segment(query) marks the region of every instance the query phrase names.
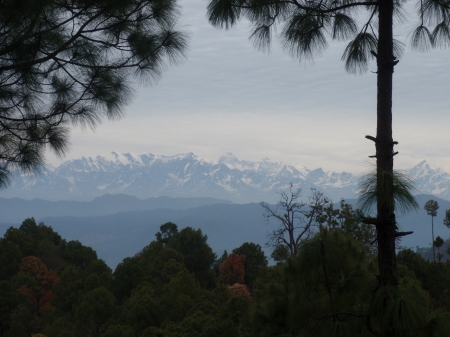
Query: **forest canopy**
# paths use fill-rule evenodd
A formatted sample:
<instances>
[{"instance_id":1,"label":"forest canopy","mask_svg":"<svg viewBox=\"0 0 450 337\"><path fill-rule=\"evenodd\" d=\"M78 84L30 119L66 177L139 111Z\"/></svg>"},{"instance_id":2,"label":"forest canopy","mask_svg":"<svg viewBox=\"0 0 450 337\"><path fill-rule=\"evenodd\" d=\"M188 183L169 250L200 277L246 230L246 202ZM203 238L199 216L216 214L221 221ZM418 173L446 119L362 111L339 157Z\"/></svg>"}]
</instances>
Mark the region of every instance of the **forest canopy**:
<instances>
[{"instance_id":1,"label":"forest canopy","mask_svg":"<svg viewBox=\"0 0 450 337\"><path fill-rule=\"evenodd\" d=\"M398 254L401 285L390 292L373 297L373 290L377 283L375 255L366 244L364 237L355 236L333 223L324 221L323 226L301 245L297 256L281 255L276 265L270 265L260 245L248 241L219 257L214 254L201 230L188 227L179 230L175 223L163 224L153 240L135 255L124 259L113 272L93 250L77 241L67 241L49 227L32 219L27 219L17 228L10 227L0 241L0 335L7 337L25 337L38 334L48 337L103 336L108 337L195 336L281 336L289 333L295 336L384 336L443 336L449 333L449 321L450 297L444 295L450 280L450 264L430 262L410 250L403 250ZM391 312L380 311L386 301Z\"/></svg>"}]
</instances>

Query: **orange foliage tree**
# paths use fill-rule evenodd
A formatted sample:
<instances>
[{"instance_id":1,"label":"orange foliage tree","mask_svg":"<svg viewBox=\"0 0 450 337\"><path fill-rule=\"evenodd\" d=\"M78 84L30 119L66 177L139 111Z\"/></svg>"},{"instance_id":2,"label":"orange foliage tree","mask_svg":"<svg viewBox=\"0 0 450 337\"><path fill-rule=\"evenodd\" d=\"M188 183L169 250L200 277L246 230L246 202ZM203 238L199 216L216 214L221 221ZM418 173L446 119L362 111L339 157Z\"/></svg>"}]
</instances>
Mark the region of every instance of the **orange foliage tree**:
<instances>
[{"instance_id":1,"label":"orange foliage tree","mask_svg":"<svg viewBox=\"0 0 450 337\"><path fill-rule=\"evenodd\" d=\"M231 253L226 259L219 267L219 281L224 284L231 285L238 283L239 284L243 284L245 281L245 265L246 255L242 255Z\"/></svg>"},{"instance_id":2,"label":"orange foliage tree","mask_svg":"<svg viewBox=\"0 0 450 337\"><path fill-rule=\"evenodd\" d=\"M37 306L38 312L44 307L50 305L50 300L52 299L56 281L59 279L58 273L54 270L49 270L39 258L32 256L28 256L23 258L19 269L34 280L33 284L25 284L20 287L21 290L29 295L31 303Z\"/></svg>"}]
</instances>

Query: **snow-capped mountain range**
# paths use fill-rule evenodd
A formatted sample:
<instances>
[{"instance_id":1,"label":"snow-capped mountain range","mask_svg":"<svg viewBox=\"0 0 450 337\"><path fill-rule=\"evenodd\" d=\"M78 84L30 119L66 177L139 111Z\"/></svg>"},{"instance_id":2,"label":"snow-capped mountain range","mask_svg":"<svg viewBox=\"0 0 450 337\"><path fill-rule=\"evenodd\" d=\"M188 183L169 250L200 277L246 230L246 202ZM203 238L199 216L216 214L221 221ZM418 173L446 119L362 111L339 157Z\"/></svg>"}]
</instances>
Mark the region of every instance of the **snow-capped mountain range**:
<instances>
[{"instance_id":1,"label":"snow-capped mountain range","mask_svg":"<svg viewBox=\"0 0 450 337\"><path fill-rule=\"evenodd\" d=\"M279 162L273 162L266 158L258 162L239 160L231 153L224 153L217 162L204 161L193 153L187 153L170 156L147 154L121 154L113 152L108 155L64 161L57 169L49 166L36 175L16 174L10 186L5 190L0 191L0 197L7 198L17 197L27 199L39 198L49 200L89 200L105 194L127 194L142 198L162 196L181 197L210 197L228 199L238 203L257 202L263 201L274 202L278 200L277 191L288 189L291 183L301 188L307 197L311 188L318 188L335 201L341 198L354 198L356 194L358 177L348 172L326 172L319 168L311 171L305 167L298 168ZM416 183L418 189L417 193L433 194L444 199L450 200L450 175L441 169L433 169L424 161L407 171Z\"/></svg>"}]
</instances>

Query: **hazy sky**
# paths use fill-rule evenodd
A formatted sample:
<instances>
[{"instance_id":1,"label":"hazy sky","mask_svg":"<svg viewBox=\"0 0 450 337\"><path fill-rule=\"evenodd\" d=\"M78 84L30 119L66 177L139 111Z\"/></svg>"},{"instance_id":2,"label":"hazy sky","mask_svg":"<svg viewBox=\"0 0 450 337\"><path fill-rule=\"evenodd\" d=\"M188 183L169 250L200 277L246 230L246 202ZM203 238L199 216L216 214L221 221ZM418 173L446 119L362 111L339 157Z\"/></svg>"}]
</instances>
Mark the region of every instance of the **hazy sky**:
<instances>
[{"instance_id":1,"label":"hazy sky","mask_svg":"<svg viewBox=\"0 0 450 337\"><path fill-rule=\"evenodd\" d=\"M71 147L66 159L116 152L149 153L164 155L192 152L205 159L215 161L225 152L232 152L240 159L257 161L265 157L297 166L358 173L366 169L367 156L375 154L373 142L366 140L364 135L376 135L376 78L374 61L369 68L369 72L361 76L346 74L341 57L345 44L331 42L327 51L313 61L299 62L283 52L274 38L270 54L257 51L248 39L250 29L246 21L229 31L219 30L209 25L206 18L206 1L194 0L183 0L181 26L191 36L187 58L182 65L168 68L157 85L138 87L132 104L127 107L127 114L121 121L105 122L94 132L74 129L71 138ZM428 53L412 52L407 44L402 58L395 68L393 117L394 139L399 142L395 164L397 168L409 168L425 159L433 166L441 167L450 172L450 115L449 111L450 93L450 69L446 63L450 50L439 50ZM396 27L397 39L407 41L403 33L415 23L416 17L413 12L404 27ZM59 160L49 154L49 163L58 166Z\"/></svg>"}]
</instances>

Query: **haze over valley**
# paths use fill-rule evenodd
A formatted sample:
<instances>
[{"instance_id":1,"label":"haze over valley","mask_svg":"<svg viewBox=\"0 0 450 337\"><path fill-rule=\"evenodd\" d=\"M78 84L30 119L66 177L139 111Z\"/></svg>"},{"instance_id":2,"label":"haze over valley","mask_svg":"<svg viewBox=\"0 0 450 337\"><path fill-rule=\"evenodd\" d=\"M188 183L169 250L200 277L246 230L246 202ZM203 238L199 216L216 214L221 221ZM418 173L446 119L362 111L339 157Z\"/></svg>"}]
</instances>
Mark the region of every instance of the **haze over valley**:
<instances>
[{"instance_id":1,"label":"haze over valley","mask_svg":"<svg viewBox=\"0 0 450 337\"><path fill-rule=\"evenodd\" d=\"M268 233L278 226L276 222L266 222L259 202L266 201L275 204L279 199L279 191L288 189L291 182L302 189L302 200L307 201L312 188L322 191L336 203L343 197L347 202L356 206L356 197L358 176L347 172L326 171L321 168L312 169L271 161L267 158L257 162L242 160L227 152L216 162L206 161L191 153L168 156L148 154L119 154L114 152L106 156L89 157L66 161L56 168L48 167L40 174L32 175L16 174L10 188L0 191L0 229L3 233L10 225L18 226L26 218L32 217L50 226L67 239L76 240L94 248L103 259L113 268L124 258L135 254L152 240L160 225L167 222L174 222L180 227L202 228L215 252L220 255L225 250L229 250L247 241L257 242L270 256L270 249L264 248ZM440 203L440 210L435 220L435 234L448 239L450 232L442 223L446 209L450 209L450 175L441 169L430 167L425 160L406 171L416 183L418 202L421 208L417 211L403 216L399 213L397 220L402 230L415 232L401 240L401 246L414 247L430 247L429 218L421 206L432 197Z\"/></svg>"}]
</instances>

